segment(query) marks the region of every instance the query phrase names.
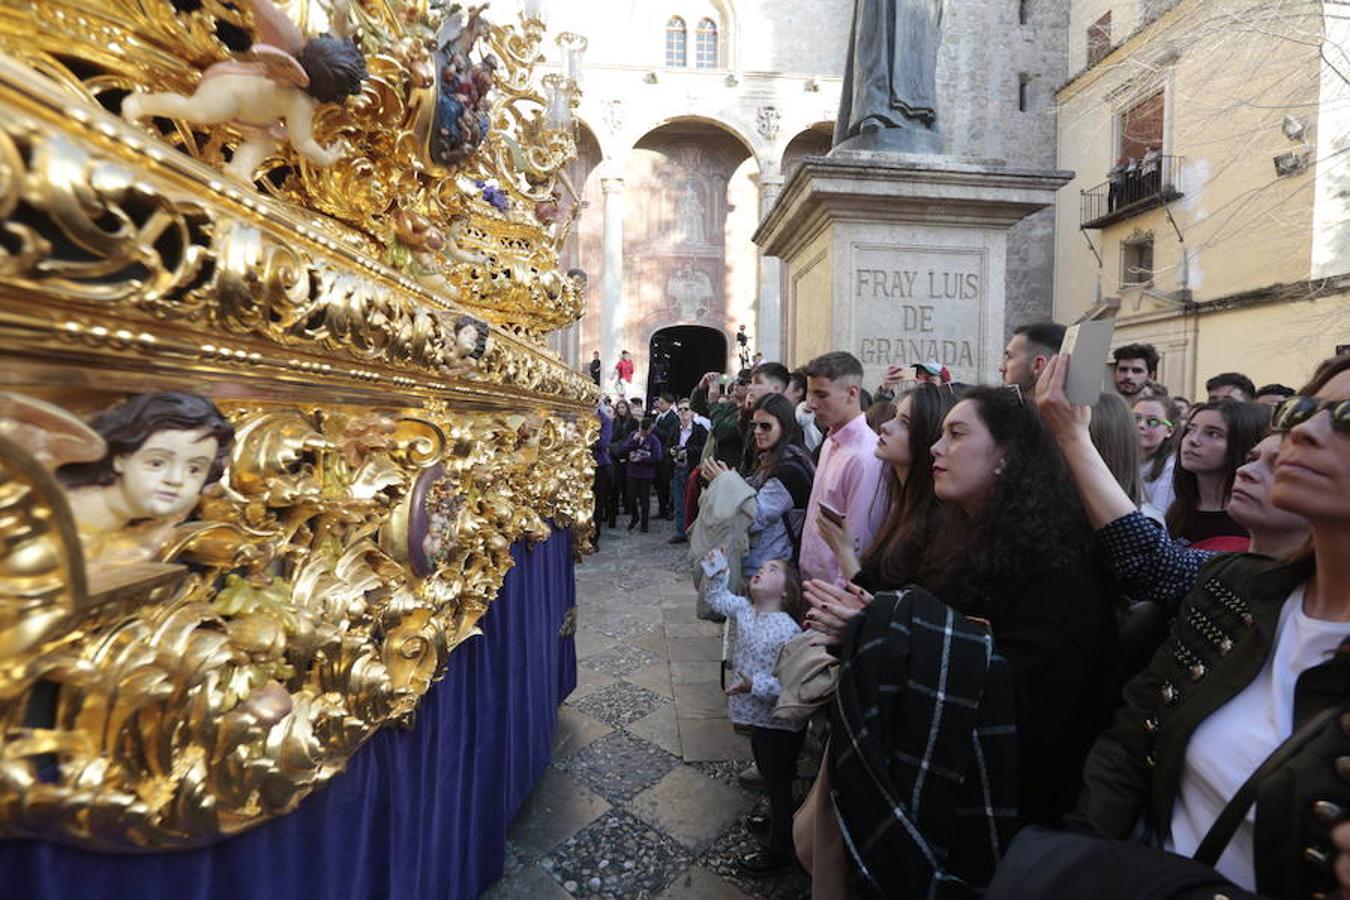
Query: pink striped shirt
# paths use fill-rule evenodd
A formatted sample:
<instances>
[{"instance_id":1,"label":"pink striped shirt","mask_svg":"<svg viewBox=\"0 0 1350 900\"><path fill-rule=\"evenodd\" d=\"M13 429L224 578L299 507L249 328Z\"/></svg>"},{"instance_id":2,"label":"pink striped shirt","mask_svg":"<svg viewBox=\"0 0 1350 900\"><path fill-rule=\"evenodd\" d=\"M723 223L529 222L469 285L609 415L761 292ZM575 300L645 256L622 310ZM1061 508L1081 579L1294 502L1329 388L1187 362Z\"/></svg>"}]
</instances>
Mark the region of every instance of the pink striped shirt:
<instances>
[{"instance_id":1,"label":"pink striped shirt","mask_svg":"<svg viewBox=\"0 0 1350 900\"><path fill-rule=\"evenodd\" d=\"M843 427L832 431L822 445L807 512L800 548L799 568L803 579L812 578L842 584L842 575L833 552L820 534L817 524L818 511L822 501L842 513L855 541L855 549L859 554L870 545L884 518L886 504L882 479L885 464L874 455L878 437L867 424L865 416L860 414Z\"/></svg>"}]
</instances>

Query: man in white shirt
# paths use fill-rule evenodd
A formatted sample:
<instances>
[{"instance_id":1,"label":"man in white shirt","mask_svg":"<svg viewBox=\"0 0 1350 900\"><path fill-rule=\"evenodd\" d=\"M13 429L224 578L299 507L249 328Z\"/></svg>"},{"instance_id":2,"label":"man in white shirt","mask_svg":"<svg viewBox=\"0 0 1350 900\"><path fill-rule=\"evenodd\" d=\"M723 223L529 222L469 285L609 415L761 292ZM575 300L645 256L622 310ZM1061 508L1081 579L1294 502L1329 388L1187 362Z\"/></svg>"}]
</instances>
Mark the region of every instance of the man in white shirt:
<instances>
[{"instance_id":1,"label":"man in white shirt","mask_svg":"<svg viewBox=\"0 0 1350 900\"><path fill-rule=\"evenodd\" d=\"M884 517L886 504L882 489L883 463L874 455L878 437L867 424L860 403L863 367L854 355L838 350L813 359L804 369L808 382L807 403L814 416L828 428L828 436L823 441L801 541L799 567L803 579L813 578L832 583L841 582L841 572L832 550L820 534L819 519L822 504L842 515L859 553L870 545Z\"/></svg>"}]
</instances>

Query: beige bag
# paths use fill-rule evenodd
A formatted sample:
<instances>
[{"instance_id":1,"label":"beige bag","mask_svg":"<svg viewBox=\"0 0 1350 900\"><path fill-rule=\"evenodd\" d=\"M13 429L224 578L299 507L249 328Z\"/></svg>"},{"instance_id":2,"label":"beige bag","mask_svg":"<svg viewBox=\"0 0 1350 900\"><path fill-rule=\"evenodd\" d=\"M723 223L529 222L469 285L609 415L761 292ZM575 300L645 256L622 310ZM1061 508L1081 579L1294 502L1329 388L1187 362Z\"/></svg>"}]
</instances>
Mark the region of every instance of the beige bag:
<instances>
[{"instance_id":1,"label":"beige bag","mask_svg":"<svg viewBox=\"0 0 1350 900\"><path fill-rule=\"evenodd\" d=\"M780 693L774 709L774 717L789 720L804 720L829 701L835 690L838 678L838 661L824 646L816 646L810 643L816 632L807 631L793 638L781 647L775 667L775 675L780 685Z\"/></svg>"},{"instance_id":2,"label":"beige bag","mask_svg":"<svg viewBox=\"0 0 1350 900\"><path fill-rule=\"evenodd\" d=\"M811 900L847 900L853 895L850 889L850 869L832 802L828 772L828 745L818 775L810 791L794 816L793 825L794 848L799 862L811 877Z\"/></svg>"}]
</instances>

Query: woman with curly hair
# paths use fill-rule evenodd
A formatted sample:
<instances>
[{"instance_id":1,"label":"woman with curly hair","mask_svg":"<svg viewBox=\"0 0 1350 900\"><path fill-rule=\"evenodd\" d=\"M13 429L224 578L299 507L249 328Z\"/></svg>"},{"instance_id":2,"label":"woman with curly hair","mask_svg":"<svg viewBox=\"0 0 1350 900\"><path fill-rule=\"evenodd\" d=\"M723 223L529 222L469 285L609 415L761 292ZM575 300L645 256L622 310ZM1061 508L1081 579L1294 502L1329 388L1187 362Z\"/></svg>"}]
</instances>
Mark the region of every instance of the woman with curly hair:
<instances>
[{"instance_id":1,"label":"woman with curly hair","mask_svg":"<svg viewBox=\"0 0 1350 900\"><path fill-rule=\"evenodd\" d=\"M974 388L946 415L940 439L932 446L934 491L943 504L936 532L922 553L917 581L958 612L989 622L997 651L1010 663L1017 716L1020 813L1026 821L1052 824L1071 808L1080 789L1082 764L1097 734L1109 723L1120 685L1116 593L1096 555L1092 533L1056 445L1037 415L1014 392L999 388Z\"/></svg>"}]
</instances>

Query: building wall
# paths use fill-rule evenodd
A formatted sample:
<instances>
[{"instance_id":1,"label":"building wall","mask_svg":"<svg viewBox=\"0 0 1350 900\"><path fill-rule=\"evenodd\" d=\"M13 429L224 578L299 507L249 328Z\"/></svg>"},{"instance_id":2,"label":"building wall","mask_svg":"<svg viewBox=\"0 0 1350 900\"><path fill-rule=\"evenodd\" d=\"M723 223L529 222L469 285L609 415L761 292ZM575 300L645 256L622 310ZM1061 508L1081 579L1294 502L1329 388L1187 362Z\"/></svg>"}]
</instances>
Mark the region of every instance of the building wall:
<instances>
[{"instance_id":1,"label":"building wall","mask_svg":"<svg viewBox=\"0 0 1350 900\"><path fill-rule=\"evenodd\" d=\"M1070 322L1103 296L1121 298L1117 345L1140 339L1160 328L1158 317L1181 317L1187 299L1203 306L1269 288L1304 282L1312 276L1316 165L1293 175L1277 175L1273 157L1310 150L1319 129L1319 46L1306 40L1307 28L1321 13L1314 0L1256 9L1235 0L1185 0L1140 29L1096 66L1072 79L1059 93L1059 165L1078 174L1062 191L1056 209L1055 316ZM1079 226L1081 194L1104 183L1117 158L1121 112L1157 90L1165 92L1164 154L1181 157L1177 187L1182 196L1169 204L1084 233ZM1200 314L1192 324L1194 339L1173 349L1191 356L1170 368L1186 380L1168 382L1176 392L1199 393L1206 377L1220 371L1280 372L1288 384L1300 380L1293 359L1283 365L1265 357L1280 340L1316 336L1303 326L1308 305L1287 301L1230 312ZM1144 289L1127 285L1123 270L1122 243L1152 237L1154 279ZM1099 0L1074 0L1069 53L1085 52L1079 36L1107 5ZM1114 4L1113 23L1141 12L1129 4ZM1293 140L1284 133L1287 116L1305 131ZM1101 267L1084 234L1101 254Z\"/></svg>"},{"instance_id":2,"label":"building wall","mask_svg":"<svg viewBox=\"0 0 1350 900\"><path fill-rule=\"evenodd\" d=\"M668 303L669 321L661 322L650 304L671 274L647 260L644 242L629 240L635 208L654 200L631 168L654 133L673 122L686 129L697 126L711 143L732 139L747 155L738 179L725 182L740 195L724 202L727 276L720 285L722 304L700 321L731 334L743 323L760 346L775 347L790 325L776 316L783 279L775 261L763 262L747 238L781 185L789 143L821 149L819 134L832 132L854 5L852 0L825 0L810 4L777 0L680 0L579 4L553 0L544 4L549 33L574 32L587 37L579 118L598 146L600 161L584 181L585 206L578 222L577 263L589 273L588 310L574 337L558 345L579 365L589 360L593 350L622 339L638 358L640 380L645 366L645 341L652 327L683 320ZM1025 0L1027 24L1021 24L1016 0L971 0L946 6L938 72L940 113L946 153L1027 167L1051 168L1055 161L1055 89L1065 78L1066 0ZM1008 327L1049 314L1052 283L1054 216L1046 211L1013 230L1008 249ZM601 180L623 179L624 228L622 337L604 325L603 195ZM719 23L721 64L711 71L693 68L694 30L704 16ZM664 67L666 22L678 14L687 25L690 69ZM546 44L550 65L560 65L558 49ZM1019 83L1026 80L1026 109L1019 109ZM665 216L674 214L670 202L659 200ZM612 367L611 348L605 347L604 368Z\"/></svg>"},{"instance_id":3,"label":"building wall","mask_svg":"<svg viewBox=\"0 0 1350 900\"><path fill-rule=\"evenodd\" d=\"M1204 317L1200 321L1196 366L1198 374L1195 394L1201 393L1205 378L1224 371L1239 371L1248 375L1259 388L1262 384L1281 383L1296 389L1308 380L1319 362L1335 354L1336 345L1350 342L1350 292L1316 300L1272 305L1236 310Z\"/></svg>"}]
</instances>

